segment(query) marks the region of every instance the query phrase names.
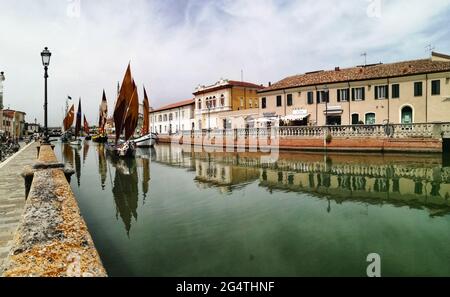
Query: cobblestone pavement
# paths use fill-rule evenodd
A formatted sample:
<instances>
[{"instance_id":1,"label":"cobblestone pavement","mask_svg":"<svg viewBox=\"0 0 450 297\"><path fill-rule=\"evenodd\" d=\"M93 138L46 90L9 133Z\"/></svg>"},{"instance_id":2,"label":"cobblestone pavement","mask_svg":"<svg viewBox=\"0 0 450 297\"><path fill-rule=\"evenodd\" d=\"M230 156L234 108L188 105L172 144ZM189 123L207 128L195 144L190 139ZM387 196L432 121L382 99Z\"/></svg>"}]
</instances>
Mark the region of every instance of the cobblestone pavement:
<instances>
[{"instance_id":1,"label":"cobblestone pavement","mask_svg":"<svg viewBox=\"0 0 450 297\"><path fill-rule=\"evenodd\" d=\"M25 190L24 181L21 175L24 166L33 164L37 157L37 148L38 142L31 144L15 155L12 159L8 160L6 164L0 162L0 272L4 260L7 256L10 248L10 243L17 228L20 221L25 203Z\"/></svg>"}]
</instances>

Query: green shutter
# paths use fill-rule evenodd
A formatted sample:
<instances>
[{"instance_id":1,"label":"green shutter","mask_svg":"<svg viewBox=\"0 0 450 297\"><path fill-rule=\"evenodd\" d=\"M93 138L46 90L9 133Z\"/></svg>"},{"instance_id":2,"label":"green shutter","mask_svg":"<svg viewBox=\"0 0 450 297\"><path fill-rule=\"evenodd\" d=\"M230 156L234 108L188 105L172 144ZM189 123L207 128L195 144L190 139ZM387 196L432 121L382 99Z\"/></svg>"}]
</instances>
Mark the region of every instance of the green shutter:
<instances>
[{"instance_id":1,"label":"green shutter","mask_svg":"<svg viewBox=\"0 0 450 297\"><path fill-rule=\"evenodd\" d=\"M337 102L340 102L341 100L341 95L340 97L341 94L339 88L337 91Z\"/></svg>"}]
</instances>

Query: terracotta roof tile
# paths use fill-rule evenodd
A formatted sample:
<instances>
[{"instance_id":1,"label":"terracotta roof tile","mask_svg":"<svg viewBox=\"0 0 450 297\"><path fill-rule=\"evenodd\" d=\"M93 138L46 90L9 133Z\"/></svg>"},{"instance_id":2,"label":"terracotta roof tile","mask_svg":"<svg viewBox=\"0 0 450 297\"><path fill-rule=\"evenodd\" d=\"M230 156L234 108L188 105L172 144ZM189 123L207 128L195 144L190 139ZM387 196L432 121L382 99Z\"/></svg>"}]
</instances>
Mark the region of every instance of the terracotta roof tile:
<instances>
[{"instance_id":1,"label":"terracotta roof tile","mask_svg":"<svg viewBox=\"0 0 450 297\"><path fill-rule=\"evenodd\" d=\"M152 113L166 110L180 107L192 104L194 104L194 99L187 99L189 100L185 100L174 103L167 105L164 106L157 109L151 110L150 112Z\"/></svg>"},{"instance_id":2,"label":"terracotta roof tile","mask_svg":"<svg viewBox=\"0 0 450 297\"><path fill-rule=\"evenodd\" d=\"M337 70L316 72L292 76L286 78L258 92L265 92L289 88L327 84L352 81L359 81L373 79L378 79L420 74L439 72L450 71L450 61L433 61L430 59L424 59L420 60L416 60L400 62L388 64L379 64L355 67Z\"/></svg>"}]
</instances>

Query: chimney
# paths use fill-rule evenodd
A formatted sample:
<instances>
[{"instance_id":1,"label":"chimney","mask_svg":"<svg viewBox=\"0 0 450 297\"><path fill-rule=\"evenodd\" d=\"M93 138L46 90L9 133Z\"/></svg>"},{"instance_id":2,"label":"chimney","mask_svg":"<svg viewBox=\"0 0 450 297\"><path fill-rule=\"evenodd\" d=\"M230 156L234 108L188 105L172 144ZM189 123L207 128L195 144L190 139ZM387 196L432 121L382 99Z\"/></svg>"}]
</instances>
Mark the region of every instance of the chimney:
<instances>
[{"instance_id":1,"label":"chimney","mask_svg":"<svg viewBox=\"0 0 450 297\"><path fill-rule=\"evenodd\" d=\"M335 66L335 71L340 71L340 67L338 65L336 68Z\"/></svg>"},{"instance_id":2,"label":"chimney","mask_svg":"<svg viewBox=\"0 0 450 297\"><path fill-rule=\"evenodd\" d=\"M268 84L269 88L271 86L271 82L269 80Z\"/></svg>"}]
</instances>

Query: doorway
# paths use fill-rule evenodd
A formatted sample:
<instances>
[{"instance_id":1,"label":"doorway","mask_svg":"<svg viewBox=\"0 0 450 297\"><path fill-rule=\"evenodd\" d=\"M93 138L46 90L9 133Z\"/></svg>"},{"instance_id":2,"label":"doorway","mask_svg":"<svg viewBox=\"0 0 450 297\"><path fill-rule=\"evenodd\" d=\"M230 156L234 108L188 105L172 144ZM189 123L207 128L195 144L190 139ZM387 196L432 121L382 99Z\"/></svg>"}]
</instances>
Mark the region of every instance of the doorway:
<instances>
[{"instance_id":1,"label":"doorway","mask_svg":"<svg viewBox=\"0 0 450 297\"><path fill-rule=\"evenodd\" d=\"M326 121L326 125L332 126L333 125L341 125L341 116L327 116Z\"/></svg>"},{"instance_id":2,"label":"doorway","mask_svg":"<svg viewBox=\"0 0 450 297\"><path fill-rule=\"evenodd\" d=\"M401 123L404 124L412 124L413 122L413 111L411 107L410 106L406 106L401 109Z\"/></svg>"}]
</instances>

